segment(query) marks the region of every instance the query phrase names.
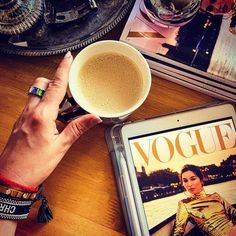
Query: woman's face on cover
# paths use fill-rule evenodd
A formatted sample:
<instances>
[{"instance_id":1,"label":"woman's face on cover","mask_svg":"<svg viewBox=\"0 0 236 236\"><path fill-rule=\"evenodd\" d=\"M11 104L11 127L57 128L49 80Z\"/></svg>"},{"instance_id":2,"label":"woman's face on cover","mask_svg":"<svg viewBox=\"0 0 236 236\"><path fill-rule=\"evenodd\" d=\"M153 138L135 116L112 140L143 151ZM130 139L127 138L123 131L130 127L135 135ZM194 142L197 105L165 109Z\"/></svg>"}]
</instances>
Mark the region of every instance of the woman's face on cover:
<instances>
[{"instance_id":1,"label":"woman's face on cover","mask_svg":"<svg viewBox=\"0 0 236 236\"><path fill-rule=\"evenodd\" d=\"M182 182L184 187L189 193L193 194L197 194L201 192L203 188L202 181L200 179L194 172L190 171L185 171L187 172L182 173Z\"/></svg>"}]
</instances>

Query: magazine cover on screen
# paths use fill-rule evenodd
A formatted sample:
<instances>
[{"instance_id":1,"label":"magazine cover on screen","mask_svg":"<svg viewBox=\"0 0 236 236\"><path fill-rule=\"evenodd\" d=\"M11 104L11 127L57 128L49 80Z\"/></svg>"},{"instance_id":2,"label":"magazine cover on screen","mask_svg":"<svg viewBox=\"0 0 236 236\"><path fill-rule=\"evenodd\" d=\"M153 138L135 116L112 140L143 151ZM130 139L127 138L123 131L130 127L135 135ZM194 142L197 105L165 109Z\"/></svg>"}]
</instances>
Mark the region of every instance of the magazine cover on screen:
<instances>
[{"instance_id":1,"label":"magazine cover on screen","mask_svg":"<svg viewBox=\"0 0 236 236\"><path fill-rule=\"evenodd\" d=\"M150 66L152 73L182 85L216 97L236 102L236 59L235 55L236 49L236 35L232 33L229 29L236 16L224 15L213 15L203 11L199 10L196 16L189 22L185 25L180 27L168 28L161 27L153 23L146 14L142 0L137 0L123 31L120 40L130 44L140 50L147 60Z\"/></svg>"},{"instance_id":2,"label":"magazine cover on screen","mask_svg":"<svg viewBox=\"0 0 236 236\"><path fill-rule=\"evenodd\" d=\"M129 140L130 147L137 177L141 196L148 225L151 235L196 235L200 236L210 232L210 235L229 235L229 232L236 222L236 139L235 126L231 117L222 119L206 122L143 136L135 137Z\"/></svg>"}]
</instances>

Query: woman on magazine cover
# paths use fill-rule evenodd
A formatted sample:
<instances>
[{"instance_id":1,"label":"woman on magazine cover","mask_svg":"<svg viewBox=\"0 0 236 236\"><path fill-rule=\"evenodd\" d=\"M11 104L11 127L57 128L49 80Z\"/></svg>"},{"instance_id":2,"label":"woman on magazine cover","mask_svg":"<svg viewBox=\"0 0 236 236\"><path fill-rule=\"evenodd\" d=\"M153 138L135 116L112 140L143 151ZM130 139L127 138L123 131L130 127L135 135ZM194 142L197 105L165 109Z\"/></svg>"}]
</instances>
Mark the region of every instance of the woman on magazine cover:
<instances>
[{"instance_id":1,"label":"woman on magazine cover","mask_svg":"<svg viewBox=\"0 0 236 236\"><path fill-rule=\"evenodd\" d=\"M211 236L231 236L236 235L236 208L233 207L224 199L217 193L210 194L206 194L203 187L203 175L199 167L194 165L186 165L181 169L180 180L186 191L189 193L189 197L180 201L179 200L174 232L174 236L184 235L186 225L188 220L193 221L200 229L206 233Z\"/></svg>"}]
</instances>

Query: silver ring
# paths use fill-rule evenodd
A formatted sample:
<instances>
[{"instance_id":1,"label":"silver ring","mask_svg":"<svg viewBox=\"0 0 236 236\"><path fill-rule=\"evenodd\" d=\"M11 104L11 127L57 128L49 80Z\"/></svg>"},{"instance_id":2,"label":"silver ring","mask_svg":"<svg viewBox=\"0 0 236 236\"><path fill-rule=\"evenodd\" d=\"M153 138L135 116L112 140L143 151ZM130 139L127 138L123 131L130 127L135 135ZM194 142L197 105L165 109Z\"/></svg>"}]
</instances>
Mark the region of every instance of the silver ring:
<instances>
[{"instance_id":1,"label":"silver ring","mask_svg":"<svg viewBox=\"0 0 236 236\"><path fill-rule=\"evenodd\" d=\"M29 88L28 95L32 94L37 96L41 98L42 97L44 96L45 92L45 90L41 89L40 88L31 86L31 87Z\"/></svg>"}]
</instances>

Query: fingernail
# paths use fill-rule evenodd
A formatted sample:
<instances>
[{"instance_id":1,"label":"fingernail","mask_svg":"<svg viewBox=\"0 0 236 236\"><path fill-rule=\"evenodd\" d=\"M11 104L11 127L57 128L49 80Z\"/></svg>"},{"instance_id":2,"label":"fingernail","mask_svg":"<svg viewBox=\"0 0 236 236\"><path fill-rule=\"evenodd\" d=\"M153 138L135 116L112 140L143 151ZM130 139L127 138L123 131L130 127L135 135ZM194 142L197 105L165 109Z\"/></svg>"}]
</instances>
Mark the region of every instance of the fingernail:
<instances>
[{"instance_id":1,"label":"fingernail","mask_svg":"<svg viewBox=\"0 0 236 236\"><path fill-rule=\"evenodd\" d=\"M69 51L65 54L64 58L69 58L73 55L71 55L71 51Z\"/></svg>"},{"instance_id":2,"label":"fingernail","mask_svg":"<svg viewBox=\"0 0 236 236\"><path fill-rule=\"evenodd\" d=\"M97 116L93 118L90 120L90 123L91 127L96 125L97 124L101 123L102 121L100 117Z\"/></svg>"}]
</instances>

